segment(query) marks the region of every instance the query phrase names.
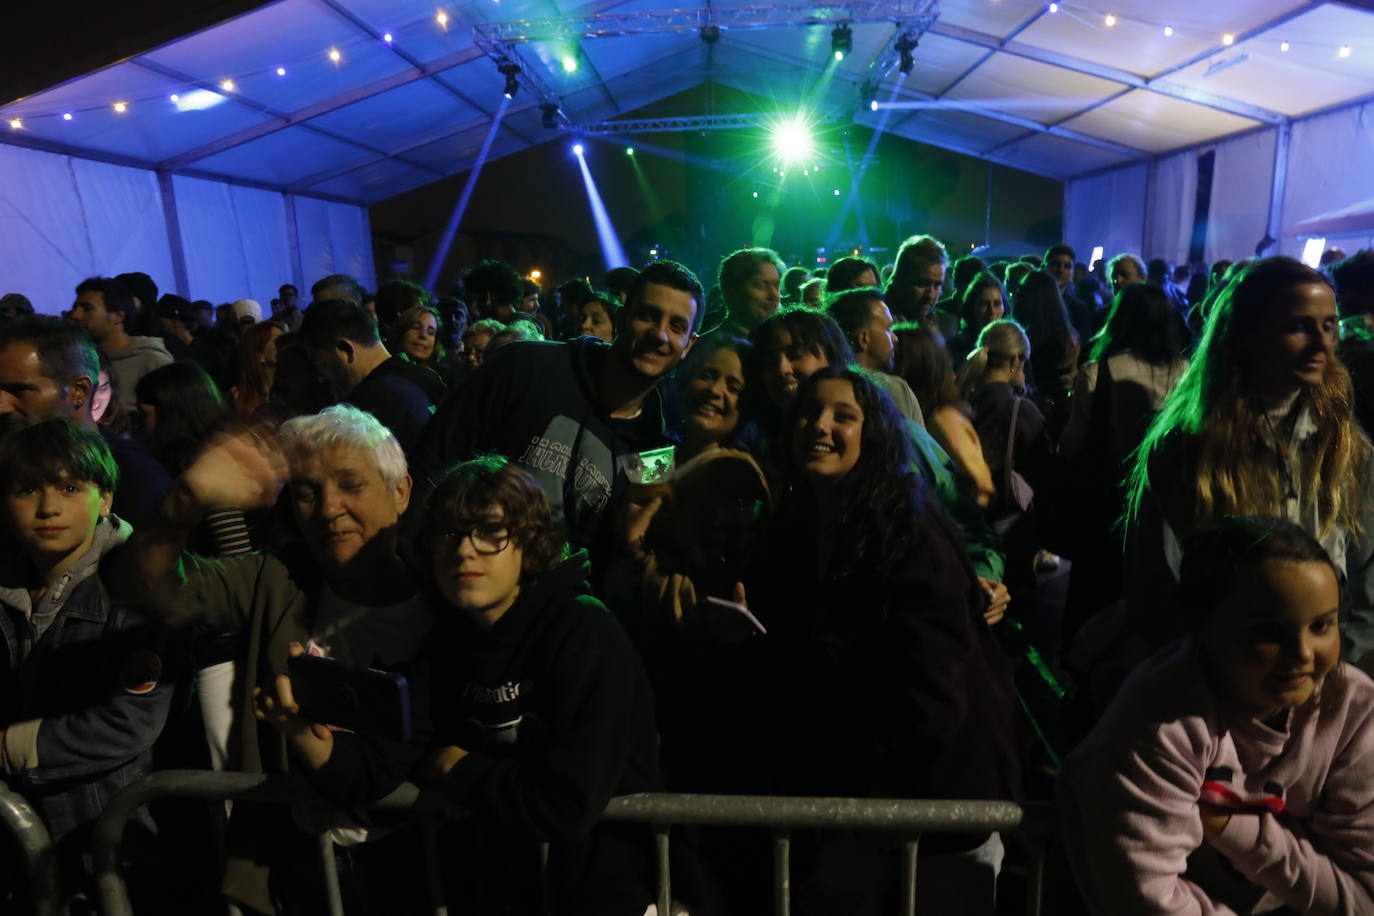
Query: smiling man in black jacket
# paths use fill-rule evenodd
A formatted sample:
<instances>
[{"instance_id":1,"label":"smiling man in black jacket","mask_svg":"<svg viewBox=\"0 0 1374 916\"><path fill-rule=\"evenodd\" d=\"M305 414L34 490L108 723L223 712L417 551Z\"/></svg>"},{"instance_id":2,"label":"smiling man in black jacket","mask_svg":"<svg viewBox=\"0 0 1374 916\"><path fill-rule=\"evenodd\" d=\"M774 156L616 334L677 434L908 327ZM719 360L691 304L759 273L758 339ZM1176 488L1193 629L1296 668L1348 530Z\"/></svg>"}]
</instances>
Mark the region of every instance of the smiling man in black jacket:
<instances>
[{"instance_id":1,"label":"smiling man in black jacket","mask_svg":"<svg viewBox=\"0 0 1374 916\"><path fill-rule=\"evenodd\" d=\"M586 337L569 343L519 342L503 347L446 398L425 433L414 463L419 496L428 491L442 471L454 463L485 453L502 454L533 472L551 500L555 521L563 524L574 547L589 547L596 562L610 538L607 509L626 480L621 459L663 445L663 418L656 386L682 360L695 341L702 319L703 294L695 276L682 265L667 260L650 263L636 280L621 311L617 339L610 345Z\"/></svg>"}]
</instances>

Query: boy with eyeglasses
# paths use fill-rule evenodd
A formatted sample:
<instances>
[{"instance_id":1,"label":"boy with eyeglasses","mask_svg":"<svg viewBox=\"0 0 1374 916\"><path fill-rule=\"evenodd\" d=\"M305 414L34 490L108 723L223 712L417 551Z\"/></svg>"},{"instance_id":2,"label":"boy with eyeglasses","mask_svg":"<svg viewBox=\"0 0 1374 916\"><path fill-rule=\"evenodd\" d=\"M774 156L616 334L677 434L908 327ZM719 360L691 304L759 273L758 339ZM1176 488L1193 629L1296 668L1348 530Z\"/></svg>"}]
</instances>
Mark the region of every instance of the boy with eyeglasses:
<instances>
[{"instance_id":1,"label":"boy with eyeglasses","mask_svg":"<svg viewBox=\"0 0 1374 916\"><path fill-rule=\"evenodd\" d=\"M587 592L588 562L584 550L569 555L551 520L550 502L534 475L503 458L492 456L461 463L442 476L430 497L420 532L420 553L444 608L430 653L430 692L435 748L421 764L416 778L440 789L450 802L476 816L452 825L445 841L444 873L456 889L449 894L475 912L541 912L537 843L550 841L549 890L559 913L642 914L651 899L652 839L641 825L597 823L612 795L660 790L653 697L643 665L616 617Z\"/></svg>"}]
</instances>

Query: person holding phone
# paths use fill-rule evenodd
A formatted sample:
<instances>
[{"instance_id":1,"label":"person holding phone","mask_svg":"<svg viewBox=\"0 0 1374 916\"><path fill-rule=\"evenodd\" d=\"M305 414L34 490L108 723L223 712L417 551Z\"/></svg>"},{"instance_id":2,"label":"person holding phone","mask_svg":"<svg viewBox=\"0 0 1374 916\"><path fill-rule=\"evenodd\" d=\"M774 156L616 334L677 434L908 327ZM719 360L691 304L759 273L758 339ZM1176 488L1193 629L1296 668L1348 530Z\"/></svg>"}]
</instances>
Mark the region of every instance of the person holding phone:
<instances>
[{"instance_id":1,"label":"person holding phone","mask_svg":"<svg viewBox=\"0 0 1374 916\"><path fill-rule=\"evenodd\" d=\"M421 652L433 619L413 573L398 553L397 522L409 503L411 484L403 452L394 436L371 415L345 404L286 422L275 437L248 429L219 436L179 477L155 514L140 524L115 568L115 588L173 624L203 623L215 631L244 634L234 707L236 741L230 744L229 768L252 772L304 772L319 793L339 807L359 808L388 794L402 782L424 746L332 730L300 719L286 673L288 657L294 653L321 655L357 666L401 670ZM289 504L304 547L215 559L186 552L187 536L208 510L230 506L246 510L272 507L283 484L289 485ZM261 861L288 862L284 838L305 836L276 821L283 810L236 804L229 827L225 891L233 900L270 913L273 903ZM257 728L258 714L276 728ZM309 870L288 868L281 873L296 876Z\"/></svg>"},{"instance_id":2,"label":"person holding phone","mask_svg":"<svg viewBox=\"0 0 1374 916\"><path fill-rule=\"evenodd\" d=\"M652 693L644 667L618 619L586 591L589 566L585 550L566 555L563 538L552 524L550 502L534 475L499 456L489 456L458 464L441 476L423 514L419 541L429 578L446 608L429 655L430 707L433 711L433 749L417 769L417 781L433 786L473 817L452 825L445 839L444 874L471 912L539 912L538 842L549 841L550 890L561 914L642 914L652 899L652 838L642 825L597 824L612 795L661 791Z\"/></svg>"}]
</instances>

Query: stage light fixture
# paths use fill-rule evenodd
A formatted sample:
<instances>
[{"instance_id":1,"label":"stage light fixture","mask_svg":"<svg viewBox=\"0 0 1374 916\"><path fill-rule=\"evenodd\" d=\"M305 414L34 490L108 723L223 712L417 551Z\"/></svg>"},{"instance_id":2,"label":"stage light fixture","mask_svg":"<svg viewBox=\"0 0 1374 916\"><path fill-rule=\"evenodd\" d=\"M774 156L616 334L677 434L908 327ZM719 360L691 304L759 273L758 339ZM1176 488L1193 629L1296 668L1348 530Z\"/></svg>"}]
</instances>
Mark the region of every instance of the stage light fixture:
<instances>
[{"instance_id":1,"label":"stage light fixture","mask_svg":"<svg viewBox=\"0 0 1374 916\"><path fill-rule=\"evenodd\" d=\"M336 49L331 48L327 55L332 62L337 63L341 61L341 53Z\"/></svg>"},{"instance_id":2,"label":"stage light fixture","mask_svg":"<svg viewBox=\"0 0 1374 916\"><path fill-rule=\"evenodd\" d=\"M1222 42L1224 46L1230 46L1234 43L1235 39L1233 34L1229 33L1225 33L1222 37Z\"/></svg>"},{"instance_id":3,"label":"stage light fixture","mask_svg":"<svg viewBox=\"0 0 1374 916\"><path fill-rule=\"evenodd\" d=\"M1059 7L1059 3L1051 2L1048 7L1048 11L1052 14L1058 12Z\"/></svg>"},{"instance_id":4,"label":"stage light fixture","mask_svg":"<svg viewBox=\"0 0 1374 916\"><path fill-rule=\"evenodd\" d=\"M231 79L224 79L219 84L221 89L226 92L231 92L235 91L235 82Z\"/></svg>"},{"instance_id":5,"label":"stage light fixture","mask_svg":"<svg viewBox=\"0 0 1374 916\"><path fill-rule=\"evenodd\" d=\"M625 152L628 157L634 157L635 153L635 149L632 147L627 147Z\"/></svg>"},{"instance_id":6,"label":"stage light fixture","mask_svg":"<svg viewBox=\"0 0 1374 916\"><path fill-rule=\"evenodd\" d=\"M914 52L918 46L918 39L909 35L903 35L898 41L895 47L900 56L899 70L903 76L909 75L914 68Z\"/></svg>"},{"instance_id":7,"label":"stage light fixture","mask_svg":"<svg viewBox=\"0 0 1374 916\"><path fill-rule=\"evenodd\" d=\"M809 126L799 117L776 125L772 131L771 140L775 153L784 164L800 162L812 158L814 143Z\"/></svg>"},{"instance_id":8,"label":"stage light fixture","mask_svg":"<svg viewBox=\"0 0 1374 916\"><path fill-rule=\"evenodd\" d=\"M9 121L9 125L12 129L17 130L22 128L22 120L18 118L14 118Z\"/></svg>"},{"instance_id":9,"label":"stage light fixture","mask_svg":"<svg viewBox=\"0 0 1374 916\"><path fill-rule=\"evenodd\" d=\"M1172 26L1164 26L1163 32L1166 37L1172 37L1174 33L1174 30Z\"/></svg>"},{"instance_id":10,"label":"stage light fixture","mask_svg":"<svg viewBox=\"0 0 1374 916\"><path fill-rule=\"evenodd\" d=\"M116 102L113 106L114 111L118 113L123 113L127 112L127 103L123 102Z\"/></svg>"},{"instance_id":11,"label":"stage light fixture","mask_svg":"<svg viewBox=\"0 0 1374 916\"><path fill-rule=\"evenodd\" d=\"M584 153L584 147L582 143L578 143L573 145L572 152L577 156L581 157Z\"/></svg>"},{"instance_id":12,"label":"stage light fixture","mask_svg":"<svg viewBox=\"0 0 1374 916\"><path fill-rule=\"evenodd\" d=\"M386 32L382 37L385 43L391 44L393 40L393 36L391 32Z\"/></svg>"},{"instance_id":13,"label":"stage light fixture","mask_svg":"<svg viewBox=\"0 0 1374 916\"><path fill-rule=\"evenodd\" d=\"M63 114L63 120L67 121L71 121L73 119L73 115L69 112Z\"/></svg>"},{"instance_id":14,"label":"stage light fixture","mask_svg":"<svg viewBox=\"0 0 1374 916\"><path fill-rule=\"evenodd\" d=\"M1351 56L1352 50L1349 45L1343 45L1339 48L1338 55L1341 58L1348 58Z\"/></svg>"},{"instance_id":15,"label":"stage light fixture","mask_svg":"<svg viewBox=\"0 0 1374 916\"><path fill-rule=\"evenodd\" d=\"M286 75L286 71L284 67L276 67L276 73L279 77L283 77Z\"/></svg>"},{"instance_id":16,"label":"stage light fixture","mask_svg":"<svg viewBox=\"0 0 1374 916\"><path fill-rule=\"evenodd\" d=\"M699 35L702 41L707 44L713 44L719 41L721 36L721 31L719 26L715 24L709 24L704 26L700 30Z\"/></svg>"},{"instance_id":17,"label":"stage light fixture","mask_svg":"<svg viewBox=\"0 0 1374 916\"><path fill-rule=\"evenodd\" d=\"M852 52L853 42L852 30L848 25L842 24L835 27L832 31L832 50L835 61L842 61L846 55Z\"/></svg>"},{"instance_id":18,"label":"stage light fixture","mask_svg":"<svg viewBox=\"0 0 1374 916\"><path fill-rule=\"evenodd\" d=\"M577 57L573 54L567 54L562 57L560 62L564 72L570 74L575 73L579 67L579 63Z\"/></svg>"},{"instance_id":19,"label":"stage light fixture","mask_svg":"<svg viewBox=\"0 0 1374 916\"><path fill-rule=\"evenodd\" d=\"M519 65L509 61L499 65L498 70L505 78L504 94L507 99L513 98L519 89L519 84L518 77L522 71Z\"/></svg>"},{"instance_id":20,"label":"stage light fixture","mask_svg":"<svg viewBox=\"0 0 1374 916\"><path fill-rule=\"evenodd\" d=\"M559 109L558 105L551 103L541 104L540 108L542 119L542 126L547 129L555 129L559 126L558 121Z\"/></svg>"},{"instance_id":21,"label":"stage light fixture","mask_svg":"<svg viewBox=\"0 0 1374 916\"><path fill-rule=\"evenodd\" d=\"M1108 13L1105 17L1104 21L1106 26L1111 27L1115 26L1117 22L1117 18L1114 14Z\"/></svg>"},{"instance_id":22,"label":"stage light fixture","mask_svg":"<svg viewBox=\"0 0 1374 916\"><path fill-rule=\"evenodd\" d=\"M1290 47L1289 42L1283 41L1280 45L1281 52L1285 52L1289 51Z\"/></svg>"}]
</instances>

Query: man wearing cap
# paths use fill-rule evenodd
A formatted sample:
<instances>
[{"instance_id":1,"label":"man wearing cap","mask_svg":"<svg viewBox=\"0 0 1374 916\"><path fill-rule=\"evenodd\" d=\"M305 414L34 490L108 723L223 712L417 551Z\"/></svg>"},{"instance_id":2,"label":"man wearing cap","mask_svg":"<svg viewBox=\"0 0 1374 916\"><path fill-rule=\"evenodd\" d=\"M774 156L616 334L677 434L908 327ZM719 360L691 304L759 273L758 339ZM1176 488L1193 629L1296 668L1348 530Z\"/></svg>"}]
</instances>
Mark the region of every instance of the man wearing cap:
<instances>
[{"instance_id":1,"label":"man wearing cap","mask_svg":"<svg viewBox=\"0 0 1374 916\"><path fill-rule=\"evenodd\" d=\"M110 359L112 371L116 377L121 405L130 410L135 404L135 389L139 380L150 371L172 362L173 358L159 337L130 336L125 323L135 317L133 299L128 290L117 280L97 277L84 280L76 289L76 298L69 316L70 321L86 330L99 349Z\"/></svg>"}]
</instances>

